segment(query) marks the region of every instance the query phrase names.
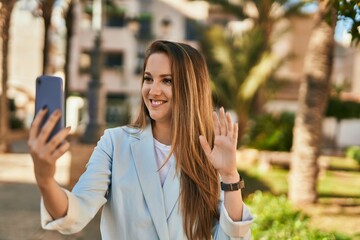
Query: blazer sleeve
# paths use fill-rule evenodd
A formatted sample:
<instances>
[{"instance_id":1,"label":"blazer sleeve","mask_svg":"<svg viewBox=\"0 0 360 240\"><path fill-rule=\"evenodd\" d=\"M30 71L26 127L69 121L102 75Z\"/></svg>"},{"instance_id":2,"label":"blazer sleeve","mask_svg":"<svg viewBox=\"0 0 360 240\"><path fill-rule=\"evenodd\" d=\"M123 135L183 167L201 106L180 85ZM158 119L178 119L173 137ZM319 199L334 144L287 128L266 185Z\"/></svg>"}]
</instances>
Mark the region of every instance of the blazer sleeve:
<instances>
[{"instance_id":1,"label":"blazer sleeve","mask_svg":"<svg viewBox=\"0 0 360 240\"><path fill-rule=\"evenodd\" d=\"M253 221L253 217L248 207L243 203L243 208L242 221L234 221L230 218L226 209L223 202L223 192L221 192L221 197L219 205L220 211L220 217L219 221L215 224L214 233L214 239L218 240L229 239L233 240L237 239L242 240L251 240L251 225Z\"/></svg>"},{"instance_id":2,"label":"blazer sleeve","mask_svg":"<svg viewBox=\"0 0 360 240\"><path fill-rule=\"evenodd\" d=\"M112 162L113 144L111 140L110 134L107 129L99 141L93 152L87 165L86 170L79 179L71 193L64 189L69 201L67 216L59 219L53 220L47 211L43 203L41 199L41 221L43 229L56 230L64 234L71 234L81 231L90 221L96 214L101 207L107 202L106 195L109 187L111 176Z\"/></svg>"}]
</instances>

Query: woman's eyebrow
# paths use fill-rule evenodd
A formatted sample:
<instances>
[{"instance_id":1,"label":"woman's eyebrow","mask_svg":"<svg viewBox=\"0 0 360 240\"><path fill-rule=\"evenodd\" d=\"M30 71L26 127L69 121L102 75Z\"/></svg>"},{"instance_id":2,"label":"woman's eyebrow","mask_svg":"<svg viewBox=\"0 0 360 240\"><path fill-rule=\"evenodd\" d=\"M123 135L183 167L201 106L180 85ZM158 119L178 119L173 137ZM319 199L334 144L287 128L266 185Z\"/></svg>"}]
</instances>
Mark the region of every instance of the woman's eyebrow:
<instances>
[{"instance_id":1,"label":"woman's eyebrow","mask_svg":"<svg viewBox=\"0 0 360 240\"><path fill-rule=\"evenodd\" d=\"M172 74L161 74L160 77L172 77Z\"/></svg>"},{"instance_id":2,"label":"woman's eyebrow","mask_svg":"<svg viewBox=\"0 0 360 240\"><path fill-rule=\"evenodd\" d=\"M160 77L172 77L172 74L168 73L170 74L160 74ZM149 72L144 72L144 75L148 75L152 76L153 75Z\"/></svg>"}]
</instances>

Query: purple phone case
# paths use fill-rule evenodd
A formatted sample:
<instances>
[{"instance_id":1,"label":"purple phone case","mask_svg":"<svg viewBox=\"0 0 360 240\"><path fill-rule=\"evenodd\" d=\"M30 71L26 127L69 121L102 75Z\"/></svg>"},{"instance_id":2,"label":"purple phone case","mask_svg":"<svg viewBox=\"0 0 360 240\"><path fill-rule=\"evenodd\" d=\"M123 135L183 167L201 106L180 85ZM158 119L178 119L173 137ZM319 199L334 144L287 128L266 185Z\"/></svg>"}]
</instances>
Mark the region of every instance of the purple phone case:
<instances>
[{"instance_id":1,"label":"purple phone case","mask_svg":"<svg viewBox=\"0 0 360 240\"><path fill-rule=\"evenodd\" d=\"M62 113L61 119L58 121L50 135L48 141L59 131L64 127L64 106L63 85L63 81L60 77L43 75L44 76L39 76L36 80L36 91L35 110L35 114L37 114L39 110L46 106L48 109L48 111L42 122L40 126L42 128L46 121L49 117L56 109L60 109Z\"/></svg>"}]
</instances>

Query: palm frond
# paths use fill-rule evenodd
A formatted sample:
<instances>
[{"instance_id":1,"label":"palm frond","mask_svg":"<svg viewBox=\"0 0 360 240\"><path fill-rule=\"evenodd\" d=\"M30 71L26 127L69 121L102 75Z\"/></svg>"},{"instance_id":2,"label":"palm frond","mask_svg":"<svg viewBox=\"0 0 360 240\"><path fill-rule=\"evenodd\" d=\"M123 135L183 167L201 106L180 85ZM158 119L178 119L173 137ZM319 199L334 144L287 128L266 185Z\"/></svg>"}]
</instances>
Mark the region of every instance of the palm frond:
<instances>
[{"instance_id":1,"label":"palm frond","mask_svg":"<svg viewBox=\"0 0 360 240\"><path fill-rule=\"evenodd\" d=\"M237 96L237 100L248 101L254 97L257 91L261 85L265 83L267 79L271 76L278 67L281 61L279 57L269 52L265 52L262 57L259 63L252 68L248 76L240 87Z\"/></svg>"}]
</instances>

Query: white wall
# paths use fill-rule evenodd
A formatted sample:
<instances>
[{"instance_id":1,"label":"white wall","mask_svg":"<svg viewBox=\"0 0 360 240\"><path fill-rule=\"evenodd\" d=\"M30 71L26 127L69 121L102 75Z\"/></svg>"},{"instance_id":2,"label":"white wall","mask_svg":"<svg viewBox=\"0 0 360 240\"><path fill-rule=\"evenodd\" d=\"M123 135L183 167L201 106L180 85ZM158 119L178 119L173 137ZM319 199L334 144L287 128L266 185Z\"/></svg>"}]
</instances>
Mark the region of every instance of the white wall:
<instances>
[{"instance_id":1,"label":"white wall","mask_svg":"<svg viewBox=\"0 0 360 240\"><path fill-rule=\"evenodd\" d=\"M42 60L43 38L44 32L42 19L33 17L31 13L19 9L20 5L21 4L17 3L12 14L10 33L9 56L9 85L24 88L34 95L35 95L35 79L42 71Z\"/></svg>"},{"instance_id":2,"label":"white wall","mask_svg":"<svg viewBox=\"0 0 360 240\"><path fill-rule=\"evenodd\" d=\"M344 147L355 145L359 145L360 147L360 120L358 119L350 119L348 120L344 120L340 122L340 126L339 127L340 129L339 134L336 139L337 139L338 146L343 148Z\"/></svg>"},{"instance_id":3,"label":"white wall","mask_svg":"<svg viewBox=\"0 0 360 240\"><path fill-rule=\"evenodd\" d=\"M160 39L164 39L176 41L183 41L185 37L185 19L183 15L177 10L167 4L160 1L154 1L151 7L151 11L153 14L153 32L156 38ZM171 23L170 31L168 33L164 33L160 23L164 19L170 19Z\"/></svg>"}]
</instances>

